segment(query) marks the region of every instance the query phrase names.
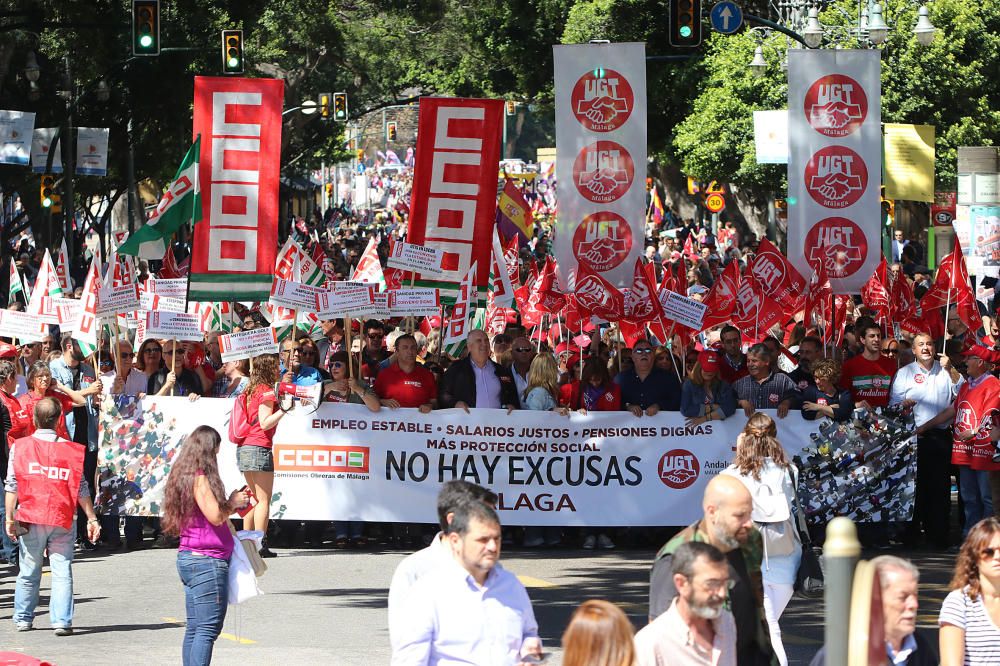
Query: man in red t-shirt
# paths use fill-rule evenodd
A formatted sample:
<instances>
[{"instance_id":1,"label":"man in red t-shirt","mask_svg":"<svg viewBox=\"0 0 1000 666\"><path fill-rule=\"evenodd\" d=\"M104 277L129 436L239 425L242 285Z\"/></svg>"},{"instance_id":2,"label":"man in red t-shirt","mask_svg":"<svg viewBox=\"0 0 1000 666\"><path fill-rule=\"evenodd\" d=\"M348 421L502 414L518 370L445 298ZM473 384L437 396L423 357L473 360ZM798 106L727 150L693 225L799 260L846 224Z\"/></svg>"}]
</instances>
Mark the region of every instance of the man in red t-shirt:
<instances>
[{"instance_id":1,"label":"man in red t-shirt","mask_svg":"<svg viewBox=\"0 0 1000 666\"><path fill-rule=\"evenodd\" d=\"M876 324L870 324L858 331L863 347L863 353L843 362L840 387L844 390L850 391L856 408L871 409L875 407L887 407L889 400L891 382L898 368L895 360L881 354L882 331Z\"/></svg>"},{"instance_id":2,"label":"man in red t-shirt","mask_svg":"<svg viewBox=\"0 0 1000 666\"><path fill-rule=\"evenodd\" d=\"M434 408L437 394L436 380L432 372L416 363L418 348L414 335L406 334L397 338L395 345L395 362L379 372L374 387L382 405L394 409L401 407L418 408L423 413L428 413Z\"/></svg>"}]
</instances>

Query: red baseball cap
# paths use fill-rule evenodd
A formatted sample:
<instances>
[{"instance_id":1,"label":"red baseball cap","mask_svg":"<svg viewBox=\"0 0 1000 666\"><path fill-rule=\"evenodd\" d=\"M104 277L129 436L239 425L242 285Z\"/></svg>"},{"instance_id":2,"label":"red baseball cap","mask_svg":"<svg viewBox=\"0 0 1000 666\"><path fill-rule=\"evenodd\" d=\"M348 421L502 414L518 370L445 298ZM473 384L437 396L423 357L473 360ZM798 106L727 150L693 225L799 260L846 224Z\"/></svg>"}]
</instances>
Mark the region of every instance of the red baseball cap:
<instances>
[{"instance_id":1,"label":"red baseball cap","mask_svg":"<svg viewBox=\"0 0 1000 666\"><path fill-rule=\"evenodd\" d=\"M990 349L978 344L973 344L962 351L962 356L973 356L990 363L995 363L1000 362L1000 351Z\"/></svg>"},{"instance_id":2,"label":"red baseball cap","mask_svg":"<svg viewBox=\"0 0 1000 666\"><path fill-rule=\"evenodd\" d=\"M717 352L710 350L703 350L698 355L698 362L702 369L708 371L717 372L719 365L719 358Z\"/></svg>"},{"instance_id":3,"label":"red baseball cap","mask_svg":"<svg viewBox=\"0 0 1000 666\"><path fill-rule=\"evenodd\" d=\"M11 344L5 343L0 343L0 359L16 359L18 355L18 351L17 347Z\"/></svg>"}]
</instances>

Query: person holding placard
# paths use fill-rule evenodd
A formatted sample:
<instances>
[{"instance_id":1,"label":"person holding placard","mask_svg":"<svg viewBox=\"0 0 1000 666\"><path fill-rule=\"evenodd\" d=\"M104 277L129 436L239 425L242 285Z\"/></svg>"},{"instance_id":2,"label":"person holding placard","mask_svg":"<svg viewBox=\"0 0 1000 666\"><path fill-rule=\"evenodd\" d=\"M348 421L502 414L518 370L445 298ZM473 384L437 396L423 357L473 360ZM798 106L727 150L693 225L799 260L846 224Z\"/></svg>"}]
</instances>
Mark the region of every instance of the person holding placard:
<instances>
[{"instance_id":1,"label":"person holding placard","mask_svg":"<svg viewBox=\"0 0 1000 666\"><path fill-rule=\"evenodd\" d=\"M202 384L202 380L189 365L191 360L190 356L184 353L182 346L175 340L161 340L160 344L165 365L150 377L147 390L148 395L165 396L200 396L205 392Z\"/></svg>"}]
</instances>

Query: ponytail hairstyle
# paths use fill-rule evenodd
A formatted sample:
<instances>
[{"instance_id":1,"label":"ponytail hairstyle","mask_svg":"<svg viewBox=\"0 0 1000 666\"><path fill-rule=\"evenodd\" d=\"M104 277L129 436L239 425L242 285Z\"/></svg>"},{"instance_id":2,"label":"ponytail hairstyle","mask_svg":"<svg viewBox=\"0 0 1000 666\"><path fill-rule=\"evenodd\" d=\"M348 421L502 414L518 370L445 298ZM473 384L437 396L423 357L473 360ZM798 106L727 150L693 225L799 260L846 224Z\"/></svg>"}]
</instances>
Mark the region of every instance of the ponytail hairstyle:
<instances>
[{"instance_id":1,"label":"ponytail hairstyle","mask_svg":"<svg viewBox=\"0 0 1000 666\"><path fill-rule=\"evenodd\" d=\"M736 456L733 464L743 476L751 475L755 480L760 480L760 474L766 458L770 458L776 465L787 469L789 465L783 448L776 438L776 426L774 420L766 414L757 411L748 420L746 425L737 438Z\"/></svg>"}]
</instances>

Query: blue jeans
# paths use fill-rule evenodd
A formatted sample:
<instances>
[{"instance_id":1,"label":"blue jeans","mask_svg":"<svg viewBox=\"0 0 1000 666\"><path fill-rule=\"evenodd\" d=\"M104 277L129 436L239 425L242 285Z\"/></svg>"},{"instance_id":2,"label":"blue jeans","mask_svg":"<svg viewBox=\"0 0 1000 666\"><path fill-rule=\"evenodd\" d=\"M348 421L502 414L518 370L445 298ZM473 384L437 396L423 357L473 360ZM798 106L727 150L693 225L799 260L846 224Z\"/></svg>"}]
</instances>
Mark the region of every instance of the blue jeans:
<instances>
[{"instance_id":1,"label":"blue jeans","mask_svg":"<svg viewBox=\"0 0 1000 666\"><path fill-rule=\"evenodd\" d=\"M0 556L11 565L18 566L18 549L17 544L8 537L5 528L0 534ZM0 500L0 519L5 519L5 503Z\"/></svg>"},{"instance_id":2,"label":"blue jeans","mask_svg":"<svg viewBox=\"0 0 1000 666\"><path fill-rule=\"evenodd\" d=\"M51 572L51 587L49 609L52 628L71 627L74 609L71 565L73 558L76 533L75 519L69 530L56 526L29 524L28 533L19 537L20 568L16 583L13 619L16 623L32 623L35 609L39 600L39 590L43 564L43 553L47 547Z\"/></svg>"},{"instance_id":3,"label":"blue jeans","mask_svg":"<svg viewBox=\"0 0 1000 666\"><path fill-rule=\"evenodd\" d=\"M963 531L963 537L967 535L974 525L984 518L993 516L993 502L991 488L989 481L989 472L983 471L975 471L967 466L959 466L959 473L960 480L959 487L964 506L965 520Z\"/></svg>"},{"instance_id":4,"label":"blue jeans","mask_svg":"<svg viewBox=\"0 0 1000 666\"><path fill-rule=\"evenodd\" d=\"M187 620L182 653L184 666L201 666L211 664L214 643L223 627L228 604L228 561L203 555L197 555L189 551L178 551L177 569L185 590Z\"/></svg>"}]
</instances>

